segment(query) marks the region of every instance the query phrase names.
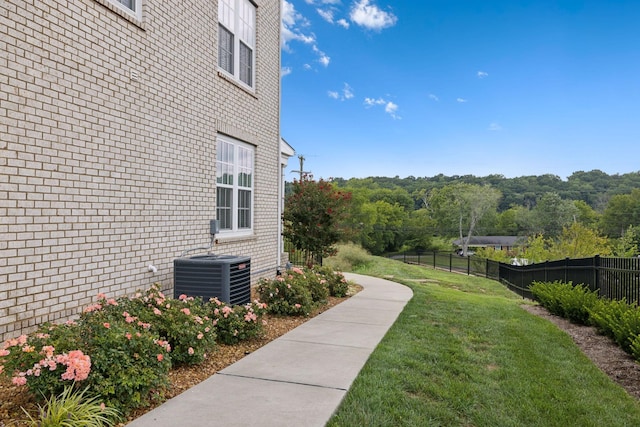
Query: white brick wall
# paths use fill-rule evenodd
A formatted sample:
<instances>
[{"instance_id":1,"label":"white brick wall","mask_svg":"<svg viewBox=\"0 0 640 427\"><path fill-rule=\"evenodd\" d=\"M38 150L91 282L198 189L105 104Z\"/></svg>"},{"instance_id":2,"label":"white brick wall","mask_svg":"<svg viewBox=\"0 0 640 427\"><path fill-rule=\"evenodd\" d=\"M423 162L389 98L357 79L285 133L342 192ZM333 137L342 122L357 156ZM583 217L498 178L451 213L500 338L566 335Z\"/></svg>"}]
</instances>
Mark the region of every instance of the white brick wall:
<instances>
[{"instance_id":1,"label":"white brick wall","mask_svg":"<svg viewBox=\"0 0 640 427\"><path fill-rule=\"evenodd\" d=\"M248 91L217 73L217 1L144 0L142 22L127 16L105 0L4 0L0 5L0 291L0 340L28 331L43 322L74 316L100 292L119 297L158 282L167 290L172 287L173 261L185 249L209 244L208 221L215 217L215 137L219 131L256 146L254 234L250 239L219 241L214 252L252 256L252 279L274 274L277 266L279 141L280 0L257 0L256 90ZM155 276L146 269L150 263L159 268Z\"/></svg>"}]
</instances>

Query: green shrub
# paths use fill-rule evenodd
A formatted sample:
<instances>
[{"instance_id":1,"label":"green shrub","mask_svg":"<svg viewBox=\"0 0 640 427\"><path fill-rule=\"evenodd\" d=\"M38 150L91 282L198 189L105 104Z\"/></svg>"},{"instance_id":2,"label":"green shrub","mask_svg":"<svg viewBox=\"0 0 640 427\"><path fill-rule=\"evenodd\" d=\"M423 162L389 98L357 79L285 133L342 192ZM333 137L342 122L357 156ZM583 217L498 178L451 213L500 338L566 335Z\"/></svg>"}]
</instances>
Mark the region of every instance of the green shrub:
<instances>
[{"instance_id":1,"label":"green shrub","mask_svg":"<svg viewBox=\"0 0 640 427\"><path fill-rule=\"evenodd\" d=\"M597 304L599 299L597 291L591 291L584 285L578 285L574 286L570 283L565 283L558 281L553 282L534 282L530 289L543 306L547 308L551 313L564 317L575 323L582 324L590 324L590 310Z\"/></svg>"},{"instance_id":2,"label":"green shrub","mask_svg":"<svg viewBox=\"0 0 640 427\"><path fill-rule=\"evenodd\" d=\"M311 291L307 285L306 277L301 269L294 268L282 275L274 279L262 279L258 285L257 290L261 301L267 304L267 311L272 314L297 316L308 315L315 307Z\"/></svg>"},{"instance_id":3,"label":"green shrub","mask_svg":"<svg viewBox=\"0 0 640 427\"><path fill-rule=\"evenodd\" d=\"M542 306L546 308L550 313L564 317L564 311L561 302L563 293L569 291L572 286L571 283L565 283L558 281L553 282L533 282L529 289Z\"/></svg>"},{"instance_id":4,"label":"green shrub","mask_svg":"<svg viewBox=\"0 0 640 427\"><path fill-rule=\"evenodd\" d=\"M601 333L610 337L627 352L633 353L633 344L640 332L640 311L635 304L629 304L624 300L600 300L590 311L591 320Z\"/></svg>"},{"instance_id":5,"label":"green shrub","mask_svg":"<svg viewBox=\"0 0 640 427\"><path fill-rule=\"evenodd\" d=\"M231 306L218 300L217 298L213 298L210 302L208 308L216 332L217 340L222 343L230 345L258 336L263 332L263 323L262 318L266 310L267 305L257 301L244 305Z\"/></svg>"},{"instance_id":6,"label":"green shrub","mask_svg":"<svg viewBox=\"0 0 640 427\"><path fill-rule=\"evenodd\" d=\"M76 390L71 386L66 386L60 395L53 395L47 399L44 406L38 406L38 414L35 418L30 414L24 411L29 420L28 425L34 427L92 427L113 426L118 419L120 414L116 409L108 407L100 403L97 397L88 397L87 392L87 388L81 391Z\"/></svg>"},{"instance_id":7,"label":"green shrub","mask_svg":"<svg viewBox=\"0 0 640 427\"><path fill-rule=\"evenodd\" d=\"M182 295L177 299L167 299L158 286L154 284L146 293L131 300L126 309L142 321L151 325L151 330L170 343L171 349L171 360L174 365L187 364L197 364L202 362L207 354L215 347L215 333L212 320L209 316L208 308L202 300Z\"/></svg>"},{"instance_id":8,"label":"green shrub","mask_svg":"<svg viewBox=\"0 0 640 427\"><path fill-rule=\"evenodd\" d=\"M313 269L313 273L320 279L320 283L326 286L330 296L337 297L345 297L348 293L349 287L349 283L341 273L335 271L331 268L326 266L321 267L315 266Z\"/></svg>"},{"instance_id":9,"label":"green shrub","mask_svg":"<svg viewBox=\"0 0 640 427\"><path fill-rule=\"evenodd\" d=\"M304 268L296 279L305 283L311 293L311 297L314 305L326 304L329 296L329 289L327 285L327 280L313 268L312 269Z\"/></svg>"},{"instance_id":10,"label":"green shrub","mask_svg":"<svg viewBox=\"0 0 640 427\"><path fill-rule=\"evenodd\" d=\"M168 343L151 330L151 325L140 320L125 310L127 299L121 299L122 304L105 306L101 309L83 313L79 321L81 332L85 346L92 358L92 370L88 380L91 390L102 397L107 404L120 410L124 413L148 403L153 397L149 392L159 390L168 384L168 373L171 367L170 348Z\"/></svg>"}]
</instances>

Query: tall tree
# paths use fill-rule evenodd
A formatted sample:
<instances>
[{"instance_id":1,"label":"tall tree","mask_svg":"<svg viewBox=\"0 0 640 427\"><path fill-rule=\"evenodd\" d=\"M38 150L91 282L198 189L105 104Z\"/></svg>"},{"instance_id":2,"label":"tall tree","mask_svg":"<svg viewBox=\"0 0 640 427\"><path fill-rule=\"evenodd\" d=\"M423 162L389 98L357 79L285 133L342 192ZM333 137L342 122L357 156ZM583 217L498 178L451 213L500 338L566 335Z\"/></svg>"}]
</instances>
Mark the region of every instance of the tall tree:
<instances>
[{"instance_id":1,"label":"tall tree","mask_svg":"<svg viewBox=\"0 0 640 427\"><path fill-rule=\"evenodd\" d=\"M499 191L487 185L465 184L461 183L447 186L433 191L429 201L434 217L442 228L450 230L456 229L462 244L463 254L467 255L469 239L474 235L476 228L487 214L496 211L501 194Z\"/></svg>"},{"instance_id":2,"label":"tall tree","mask_svg":"<svg viewBox=\"0 0 640 427\"><path fill-rule=\"evenodd\" d=\"M616 195L612 196L608 204L601 217L601 227L604 233L611 237L621 237L631 224L636 227L640 226L640 189L633 189L630 194Z\"/></svg>"},{"instance_id":3,"label":"tall tree","mask_svg":"<svg viewBox=\"0 0 640 427\"><path fill-rule=\"evenodd\" d=\"M331 255L335 252L335 244L341 240L343 233L340 227L345 218L347 204L351 197L350 193L339 191L330 182L322 180L314 181L309 175L303 175L302 179L293 183L292 193L285 198L285 206L283 216L283 236L291 242L297 250L304 251L307 265L312 265L315 256L325 257Z\"/></svg>"},{"instance_id":4,"label":"tall tree","mask_svg":"<svg viewBox=\"0 0 640 427\"><path fill-rule=\"evenodd\" d=\"M554 237L559 236L562 231L563 227L575 222L580 212L572 201L564 200L555 192L548 192L543 195L537 203L536 207L532 211L535 229L534 232L542 234L546 237Z\"/></svg>"}]
</instances>

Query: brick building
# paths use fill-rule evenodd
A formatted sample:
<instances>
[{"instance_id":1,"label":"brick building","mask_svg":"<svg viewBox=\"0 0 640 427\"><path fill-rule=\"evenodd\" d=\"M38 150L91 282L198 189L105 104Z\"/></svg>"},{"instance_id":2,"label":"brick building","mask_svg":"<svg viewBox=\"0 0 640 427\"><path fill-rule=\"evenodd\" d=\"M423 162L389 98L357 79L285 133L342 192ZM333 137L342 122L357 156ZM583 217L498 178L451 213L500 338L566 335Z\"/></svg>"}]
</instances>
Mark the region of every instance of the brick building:
<instances>
[{"instance_id":1,"label":"brick building","mask_svg":"<svg viewBox=\"0 0 640 427\"><path fill-rule=\"evenodd\" d=\"M170 292L173 285L173 260L185 250L210 244L209 219L219 219L221 228L213 253L251 256L251 281L274 275L280 263L280 221L282 168L288 154L281 152L279 129L280 65L280 0L4 0L0 5L0 295L0 340L28 331L43 322L64 319L77 314L101 292L116 298L157 283Z\"/></svg>"}]
</instances>

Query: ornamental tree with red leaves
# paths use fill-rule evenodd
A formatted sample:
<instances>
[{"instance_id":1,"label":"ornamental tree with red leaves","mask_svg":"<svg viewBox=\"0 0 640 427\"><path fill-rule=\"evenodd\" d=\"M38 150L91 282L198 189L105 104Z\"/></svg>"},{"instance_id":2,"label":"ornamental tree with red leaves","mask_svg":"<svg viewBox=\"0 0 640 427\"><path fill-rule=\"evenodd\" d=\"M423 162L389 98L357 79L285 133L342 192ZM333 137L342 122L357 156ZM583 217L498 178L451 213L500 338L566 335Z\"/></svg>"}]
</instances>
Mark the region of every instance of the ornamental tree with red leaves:
<instances>
[{"instance_id":1,"label":"ornamental tree with red leaves","mask_svg":"<svg viewBox=\"0 0 640 427\"><path fill-rule=\"evenodd\" d=\"M344 234L340 225L344 222L347 211L347 205L351 198L351 193L338 191L331 182L322 180L314 181L311 176L305 175L300 181L296 180L292 186L293 192L285 198L283 235L298 250L303 252L307 266L311 267L315 258L333 255L336 251L334 245L340 241Z\"/></svg>"}]
</instances>

